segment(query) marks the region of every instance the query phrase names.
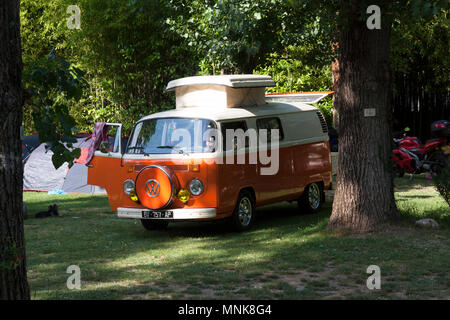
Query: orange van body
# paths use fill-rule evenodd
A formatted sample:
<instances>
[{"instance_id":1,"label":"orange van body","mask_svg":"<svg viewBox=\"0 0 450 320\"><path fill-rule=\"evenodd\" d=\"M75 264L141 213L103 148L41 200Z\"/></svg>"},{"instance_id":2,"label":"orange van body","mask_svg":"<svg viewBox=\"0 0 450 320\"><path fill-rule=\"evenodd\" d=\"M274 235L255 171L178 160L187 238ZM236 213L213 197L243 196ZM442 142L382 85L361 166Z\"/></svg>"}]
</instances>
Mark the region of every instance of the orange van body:
<instances>
[{"instance_id":1,"label":"orange van body","mask_svg":"<svg viewBox=\"0 0 450 320\"><path fill-rule=\"evenodd\" d=\"M147 166L156 165L170 168L174 172L181 188L188 188L188 184L192 179L197 178L204 182L205 188L204 192L198 196L191 196L186 204L176 198L170 208L216 208L216 217L202 220L219 219L229 217L234 209L239 192L243 189L249 189L254 194L256 207L287 200L294 200L300 197L305 187L311 183L316 182L323 183L324 189L331 189L331 162L329 145L328 141L309 144L283 148L279 150L280 167L277 175L259 175L259 164L235 164L226 164L224 159L223 164L210 163L206 160L201 163L198 171L192 171L191 160L157 159L153 160L122 160L122 166L120 158L112 158L97 154L93 157L88 170L88 184L101 186L106 189L111 209L116 212L119 207L142 209L148 209L142 205L132 201L123 191L122 182L128 179L135 180L139 171ZM169 190L160 190L166 194Z\"/></svg>"}]
</instances>

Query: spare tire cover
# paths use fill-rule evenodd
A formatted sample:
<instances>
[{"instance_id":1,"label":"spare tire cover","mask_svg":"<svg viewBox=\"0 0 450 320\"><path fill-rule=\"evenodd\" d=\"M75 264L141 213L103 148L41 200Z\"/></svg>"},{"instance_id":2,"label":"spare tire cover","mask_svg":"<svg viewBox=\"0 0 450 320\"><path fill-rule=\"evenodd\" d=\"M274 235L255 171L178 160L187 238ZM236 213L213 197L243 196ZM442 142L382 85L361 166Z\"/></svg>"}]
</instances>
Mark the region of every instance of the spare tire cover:
<instances>
[{"instance_id":1,"label":"spare tire cover","mask_svg":"<svg viewBox=\"0 0 450 320\"><path fill-rule=\"evenodd\" d=\"M141 204L150 209L159 209L164 208L170 205L176 193L177 185L177 181L176 177L171 169L163 166L151 165L140 170L136 178L135 185L136 183L136 192Z\"/></svg>"}]
</instances>

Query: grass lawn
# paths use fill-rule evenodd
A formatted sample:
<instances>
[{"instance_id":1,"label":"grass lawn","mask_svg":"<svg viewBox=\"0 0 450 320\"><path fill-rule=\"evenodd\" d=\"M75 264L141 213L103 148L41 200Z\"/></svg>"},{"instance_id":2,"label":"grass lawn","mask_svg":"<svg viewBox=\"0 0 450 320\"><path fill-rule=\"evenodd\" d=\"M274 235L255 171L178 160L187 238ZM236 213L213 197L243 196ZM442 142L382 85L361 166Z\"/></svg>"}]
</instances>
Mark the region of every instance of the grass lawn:
<instances>
[{"instance_id":1,"label":"grass lawn","mask_svg":"<svg viewBox=\"0 0 450 320\"><path fill-rule=\"evenodd\" d=\"M25 222L25 229L29 283L32 299L324 299L450 299L450 209L424 177L404 178L395 180L397 205L402 212L402 220L376 233L361 236L336 234L325 231L331 210L329 202L319 215L300 215L295 204L284 203L257 209L258 219L250 232L234 233L225 222L191 223L174 223L165 231L145 231L138 220L118 219L111 211L105 196L73 195L51 195L31 192L23 193L30 217ZM70 275L65 272L70 265L79 265L81 269L81 290L68 290L65 283ZM378 265L381 270L381 289L372 291L366 287L368 265ZM59 203L61 218L34 219L32 214L47 208L53 202ZM439 230L416 229L413 221L424 217L434 218L442 225Z\"/></svg>"}]
</instances>

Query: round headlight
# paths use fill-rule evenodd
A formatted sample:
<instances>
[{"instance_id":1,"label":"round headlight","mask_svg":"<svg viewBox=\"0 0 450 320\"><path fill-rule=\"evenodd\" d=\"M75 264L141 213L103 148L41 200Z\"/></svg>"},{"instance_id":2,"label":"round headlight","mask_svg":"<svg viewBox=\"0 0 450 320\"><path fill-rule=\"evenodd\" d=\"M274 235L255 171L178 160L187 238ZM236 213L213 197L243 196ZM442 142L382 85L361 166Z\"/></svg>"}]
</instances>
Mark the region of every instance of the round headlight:
<instances>
[{"instance_id":1,"label":"round headlight","mask_svg":"<svg viewBox=\"0 0 450 320\"><path fill-rule=\"evenodd\" d=\"M123 190L125 194L129 195L131 191L135 190L135 184L133 180L129 179L127 179L123 184Z\"/></svg>"},{"instance_id":2,"label":"round headlight","mask_svg":"<svg viewBox=\"0 0 450 320\"><path fill-rule=\"evenodd\" d=\"M204 190L204 186L202 182L198 179L194 179L190 181L189 188L191 192L193 195L197 195L201 194Z\"/></svg>"}]
</instances>

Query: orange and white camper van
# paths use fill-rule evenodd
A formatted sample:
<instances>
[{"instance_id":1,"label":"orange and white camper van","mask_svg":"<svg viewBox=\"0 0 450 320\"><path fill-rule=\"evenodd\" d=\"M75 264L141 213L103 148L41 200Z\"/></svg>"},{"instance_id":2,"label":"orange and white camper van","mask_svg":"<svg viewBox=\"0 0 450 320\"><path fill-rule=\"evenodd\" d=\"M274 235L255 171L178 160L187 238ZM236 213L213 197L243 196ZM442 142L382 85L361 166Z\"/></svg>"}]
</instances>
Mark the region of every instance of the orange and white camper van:
<instances>
[{"instance_id":1,"label":"orange and white camper van","mask_svg":"<svg viewBox=\"0 0 450 320\"><path fill-rule=\"evenodd\" d=\"M324 190L331 188L331 175L332 171L326 121L318 109L306 103L277 101L276 96L266 97L264 88L275 84L271 77L260 75L222 75L189 77L170 81L166 89L176 93L176 109L145 116L136 123L126 146L121 146L121 124L110 124L116 131L114 146L103 143L88 164L88 184L105 187L112 210L117 211L119 217L140 219L144 227L149 230L166 228L170 222L192 220L206 221L229 218L237 230L245 230L251 227L255 217L255 208L281 201L297 201L301 211L318 212L324 200Z\"/></svg>"}]
</instances>

